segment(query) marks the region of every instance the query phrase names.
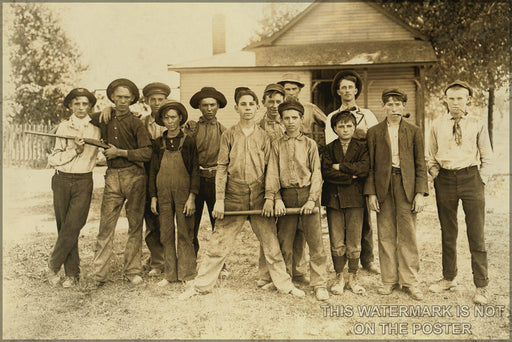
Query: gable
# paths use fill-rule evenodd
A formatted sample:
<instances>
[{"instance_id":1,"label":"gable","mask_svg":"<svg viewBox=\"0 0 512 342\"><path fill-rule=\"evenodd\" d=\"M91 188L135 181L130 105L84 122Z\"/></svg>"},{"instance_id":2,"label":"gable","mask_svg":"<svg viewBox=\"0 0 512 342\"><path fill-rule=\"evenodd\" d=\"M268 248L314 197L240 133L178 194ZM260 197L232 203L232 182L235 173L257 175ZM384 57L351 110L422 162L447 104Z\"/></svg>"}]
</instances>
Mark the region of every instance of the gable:
<instances>
[{"instance_id":1,"label":"gable","mask_svg":"<svg viewBox=\"0 0 512 342\"><path fill-rule=\"evenodd\" d=\"M370 41L415 40L414 34L396 21L395 21L374 6L363 2L318 2L313 4L311 8L306 9L307 13L273 42L273 45L288 45L345 42Z\"/></svg>"}]
</instances>

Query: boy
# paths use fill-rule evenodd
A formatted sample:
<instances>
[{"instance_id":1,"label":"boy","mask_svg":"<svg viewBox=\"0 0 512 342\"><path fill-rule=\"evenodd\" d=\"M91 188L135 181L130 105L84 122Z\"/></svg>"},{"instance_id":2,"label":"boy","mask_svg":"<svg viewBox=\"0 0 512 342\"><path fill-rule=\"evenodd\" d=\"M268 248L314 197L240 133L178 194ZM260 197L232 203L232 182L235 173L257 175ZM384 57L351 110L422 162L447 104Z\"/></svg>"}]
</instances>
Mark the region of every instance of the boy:
<instances>
[{"instance_id":1,"label":"boy","mask_svg":"<svg viewBox=\"0 0 512 342\"><path fill-rule=\"evenodd\" d=\"M325 182L324 190L321 203L326 206L332 259L337 276L336 281L331 290L332 294L340 295L344 292L345 282L343 272L348 258L348 288L355 294L365 294L365 289L358 284L356 277L361 249L361 239L365 201L363 193L364 179L368 176L369 166L369 157L366 142L353 138L357 124L355 116L349 110L344 110L335 114L331 119L331 125L339 138L327 145L322 156L322 172Z\"/></svg>"},{"instance_id":2,"label":"boy","mask_svg":"<svg viewBox=\"0 0 512 342\"><path fill-rule=\"evenodd\" d=\"M167 128L162 137L157 138L154 144L149 177L149 190L151 197L151 211L160 217L161 242L164 250L164 279L159 282L157 286L164 286L179 280L185 282L194 278L196 266L196 256L193 243L194 227L195 198L199 191L199 164L195 140L190 136L185 136L181 128L188 118L187 111L181 103L174 101L168 101L161 106L155 119L156 123ZM176 254L175 237L175 219L177 225L178 237Z\"/></svg>"},{"instance_id":3,"label":"boy","mask_svg":"<svg viewBox=\"0 0 512 342\"><path fill-rule=\"evenodd\" d=\"M265 189L264 178L270 150L270 138L263 129L255 124L254 117L259 106L256 94L248 88L239 88L235 93L235 109L240 115L240 120L238 124L230 128L223 133L221 140L216 177L216 202L214 206L213 214L216 219L215 228L211 240L211 245L198 269L198 273L193 286L189 287L179 298L186 299L200 292L211 292L220 273L225 260L236 237L241 231L247 216L224 216L224 210L236 210L263 209L262 215L249 215L251 226L262 246L272 280L279 291L299 297L304 297L304 292L294 287L286 270L279 246L274 219L270 217L273 213L274 200L268 199L264 202Z\"/></svg>"},{"instance_id":4,"label":"boy","mask_svg":"<svg viewBox=\"0 0 512 342\"><path fill-rule=\"evenodd\" d=\"M294 252L294 241L298 227L303 231L310 250L311 285L314 289L316 299L322 301L330 299L326 287L327 269L320 222L319 213L312 213L315 206L319 207L322 182L318 148L314 140L305 136L301 131L304 112L304 108L298 101L290 100L279 105L278 110L285 128L285 132L283 136L272 143L270 158L266 179L266 199L275 200L275 210L276 216L284 215L287 207L301 207L301 212L304 216L293 215L280 217L278 221L278 237L288 273L291 275Z\"/></svg>"},{"instance_id":5,"label":"boy","mask_svg":"<svg viewBox=\"0 0 512 342\"><path fill-rule=\"evenodd\" d=\"M385 89L382 94L382 98L386 119L368 130L367 139L370 161L370 171L365 184L364 193L369 196L369 208L377 212L377 220L380 264L382 281L383 285L379 288L378 293L382 295L390 295L398 285L402 285L412 299L422 300L423 295L418 286L419 259L416 236L416 214L422 211L424 205L423 197L428 195L428 190L423 136L420 128L401 119L404 114L407 97L404 92L398 89Z\"/></svg>"}]
</instances>

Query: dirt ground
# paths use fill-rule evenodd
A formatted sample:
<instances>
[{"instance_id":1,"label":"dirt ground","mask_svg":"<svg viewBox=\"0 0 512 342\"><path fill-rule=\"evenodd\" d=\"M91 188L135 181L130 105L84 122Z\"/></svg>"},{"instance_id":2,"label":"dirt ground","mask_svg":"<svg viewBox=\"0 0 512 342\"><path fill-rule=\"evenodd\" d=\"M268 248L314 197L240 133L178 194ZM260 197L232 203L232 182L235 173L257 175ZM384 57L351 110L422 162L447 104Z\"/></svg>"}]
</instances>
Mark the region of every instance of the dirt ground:
<instances>
[{"instance_id":1,"label":"dirt ground","mask_svg":"<svg viewBox=\"0 0 512 342\"><path fill-rule=\"evenodd\" d=\"M365 297L346 292L341 296L334 296L326 303L317 302L308 286L297 284L308 293L305 299L298 299L272 291L256 289L258 243L248 224L237 240L227 263L231 274L211 294L194 297L186 301L179 301L178 296L183 290L183 284L174 284L165 290L155 285L160 279L145 277L143 285L135 287L121 280L122 253L126 238L127 219L121 218L117 226L112 282L99 289L92 289L90 275L96 234L98 230L104 168L96 168L93 201L87 225L82 231L79 242L81 257L81 283L73 289L53 288L45 281L43 271L56 238L50 182L52 171L5 168L3 172L3 301L3 339L200 339L222 338L232 339L434 339L508 339L510 331L509 270L509 174L496 174L486 188L487 202L486 238L488 251L490 284L490 306L476 309L472 302L473 287L468 246L462 209L459 213L460 230L458 247L459 285L456 290L440 294L427 293L428 284L441 278L441 236L432 189L425 212L419 215L417 232L420 254L420 276L425 298L422 302L415 302L400 290L389 296L381 296L376 293L381 278L361 270L359 274L360 282L368 290ZM205 219L199 235L201 246L207 250L211 231ZM390 315L366 317L359 310L389 310ZM396 310L411 307L422 310L409 317L407 313L396 314ZM328 256L330 284L336 277ZM441 318L432 311L438 308L446 309ZM324 234L325 249L329 252L328 235ZM149 253L144 245L144 256Z\"/></svg>"}]
</instances>

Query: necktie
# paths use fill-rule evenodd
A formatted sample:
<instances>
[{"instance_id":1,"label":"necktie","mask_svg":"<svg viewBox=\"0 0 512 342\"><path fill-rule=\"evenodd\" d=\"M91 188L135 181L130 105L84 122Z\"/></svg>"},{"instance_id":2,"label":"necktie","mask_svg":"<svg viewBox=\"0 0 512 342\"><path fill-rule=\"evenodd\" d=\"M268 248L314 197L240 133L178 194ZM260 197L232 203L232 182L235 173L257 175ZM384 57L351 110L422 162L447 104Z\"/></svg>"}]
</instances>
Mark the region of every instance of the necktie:
<instances>
[{"instance_id":1,"label":"necktie","mask_svg":"<svg viewBox=\"0 0 512 342\"><path fill-rule=\"evenodd\" d=\"M343 154L345 155L348 149L348 145L350 144L347 143L342 143Z\"/></svg>"},{"instance_id":2,"label":"necktie","mask_svg":"<svg viewBox=\"0 0 512 342\"><path fill-rule=\"evenodd\" d=\"M450 119L454 120L453 131L455 141L457 145L461 145L462 141L462 133L461 129L460 124L459 124L462 118L463 117L459 117L455 118L453 117Z\"/></svg>"}]
</instances>

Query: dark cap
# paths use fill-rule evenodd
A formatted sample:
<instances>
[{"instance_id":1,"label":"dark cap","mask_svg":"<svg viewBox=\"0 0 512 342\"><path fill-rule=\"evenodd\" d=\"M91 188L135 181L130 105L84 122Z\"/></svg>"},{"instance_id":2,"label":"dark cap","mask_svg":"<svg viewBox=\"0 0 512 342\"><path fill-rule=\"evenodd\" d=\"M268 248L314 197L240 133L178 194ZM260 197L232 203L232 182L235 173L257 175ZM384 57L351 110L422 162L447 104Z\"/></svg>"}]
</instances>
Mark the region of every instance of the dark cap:
<instances>
[{"instance_id":1,"label":"dark cap","mask_svg":"<svg viewBox=\"0 0 512 342\"><path fill-rule=\"evenodd\" d=\"M455 80L455 81L451 83L445 88L444 93L446 95L448 89L457 86L459 86L468 90L469 94L471 97L473 92L471 87L467 82L460 80Z\"/></svg>"},{"instance_id":2,"label":"dark cap","mask_svg":"<svg viewBox=\"0 0 512 342\"><path fill-rule=\"evenodd\" d=\"M237 105L239 100L242 96L247 95L251 95L257 104L259 104L259 101L257 96L250 88L246 87L236 87L234 94L235 102Z\"/></svg>"},{"instance_id":3,"label":"dark cap","mask_svg":"<svg viewBox=\"0 0 512 342\"><path fill-rule=\"evenodd\" d=\"M140 94L139 95L139 90L135 84L131 81L127 79L124 78L120 78L115 80L108 85L107 90L107 96L110 101L114 102L111 97L113 93L117 87L122 86L128 88L134 97L133 101L129 104L131 105L135 103L139 100Z\"/></svg>"},{"instance_id":4,"label":"dark cap","mask_svg":"<svg viewBox=\"0 0 512 342\"><path fill-rule=\"evenodd\" d=\"M342 118L346 117L353 121L355 126L357 125L357 121L356 118L353 113L348 110L343 110L337 113L332 116L330 121L332 130L334 131L334 129L337 124Z\"/></svg>"},{"instance_id":5,"label":"dark cap","mask_svg":"<svg viewBox=\"0 0 512 342\"><path fill-rule=\"evenodd\" d=\"M298 88L303 88L305 84L301 82L300 77L298 74L294 73L286 73L288 74L284 74L281 81L277 82L279 84L283 86L287 83L293 83L298 85L300 87Z\"/></svg>"},{"instance_id":6,"label":"dark cap","mask_svg":"<svg viewBox=\"0 0 512 342\"><path fill-rule=\"evenodd\" d=\"M205 98L212 98L216 99L219 105L219 108L223 108L227 105L227 101L224 95L213 87L203 87L200 91L195 93L191 98L189 102L192 107L193 108L198 109L200 101Z\"/></svg>"},{"instance_id":7,"label":"dark cap","mask_svg":"<svg viewBox=\"0 0 512 342\"><path fill-rule=\"evenodd\" d=\"M264 97L267 92L277 92L283 95L283 96L285 95L285 91L283 86L280 84L273 83L267 85L264 91Z\"/></svg>"},{"instance_id":8,"label":"dark cap","mask_svg":"<svg viewBox=\"0 0 512 342\"><path fill-rule=\"evenodd\" d=\"M159 109L156 116L155 117L155 121L158 125L163 126L165 126L163 122L162 117L168 110L173 109L177 110L181 116L180 125L183 125L188 119L188 113L185 107L181 103L177 101L168 100L162 104Z\"/></svg>"},{"instance_id":9,"label":"dark cap","mask_svg":"<svg viewBox=\"0 0 512 342\"><path fill-rule=\"evenodd\" d=\"M74 98L81 96L83 96L87 97L91 106L91 109L96 104L97 100L95 96L85 88L76 88L72 90L68 93L68 94L64 99L63 103L65 107L70 108L69 106Z\"/></svg>"},{"instance_id":10,"label":"dark cap","mask_svg":"<svg viewBox=\"0 0 512 342\"><path fill-rule=\"evenodd\" d=\"M161 94L165 96L166 97L168 97L171 92L171 91L170 87L163 83L159 82L152 82L154 83L150 83L143 88L142 93L143 91L143 96L147 98L148 97L155 94Z\"/></svg>"},{"instance_id":11,"label":"dark cap","mask_svg":"<svg viewBox=\"0 0 512 342\"><path fill-rule=\"evenodd\" d=\"M395 88L391 88L383 90L382 95L382 101L385 102L385 98L389 97L390 96L395 96L399 98L403 103L407 102L407 95L402 90Z\"/></svg>"},{"instance_id":12,"label":"dark cap","mask_svg":"<svg viewBox=\"0 0 512 342\"><path fill-rule=\"evenodd\" d=\"M304 113L304 108L302 104L299 102L295 100L286 100L278 106L278 111L281 117L282 115L283 111L292 109L297 111L301 113L302 117Z\"/></svg>"},{"instance_id":13,"label":"dark cap","mask_svg":"<svg viewBox=\"0 0 512 342\"><path fill-rule=\"evenodd\" d=\"M331 92L334 97L338 96L337 90L339 89L339 83L340 83L342 79L346 78L347 76L351 76L355 78L356 80L355 85L357 90L358 90L356 94L355 95L356 100L362 92L362 89L363 85L362 80L358 73L357 73L353 70L344 70L337 73L334 78L331 87Z\"/></svg>"}]
</instances>

